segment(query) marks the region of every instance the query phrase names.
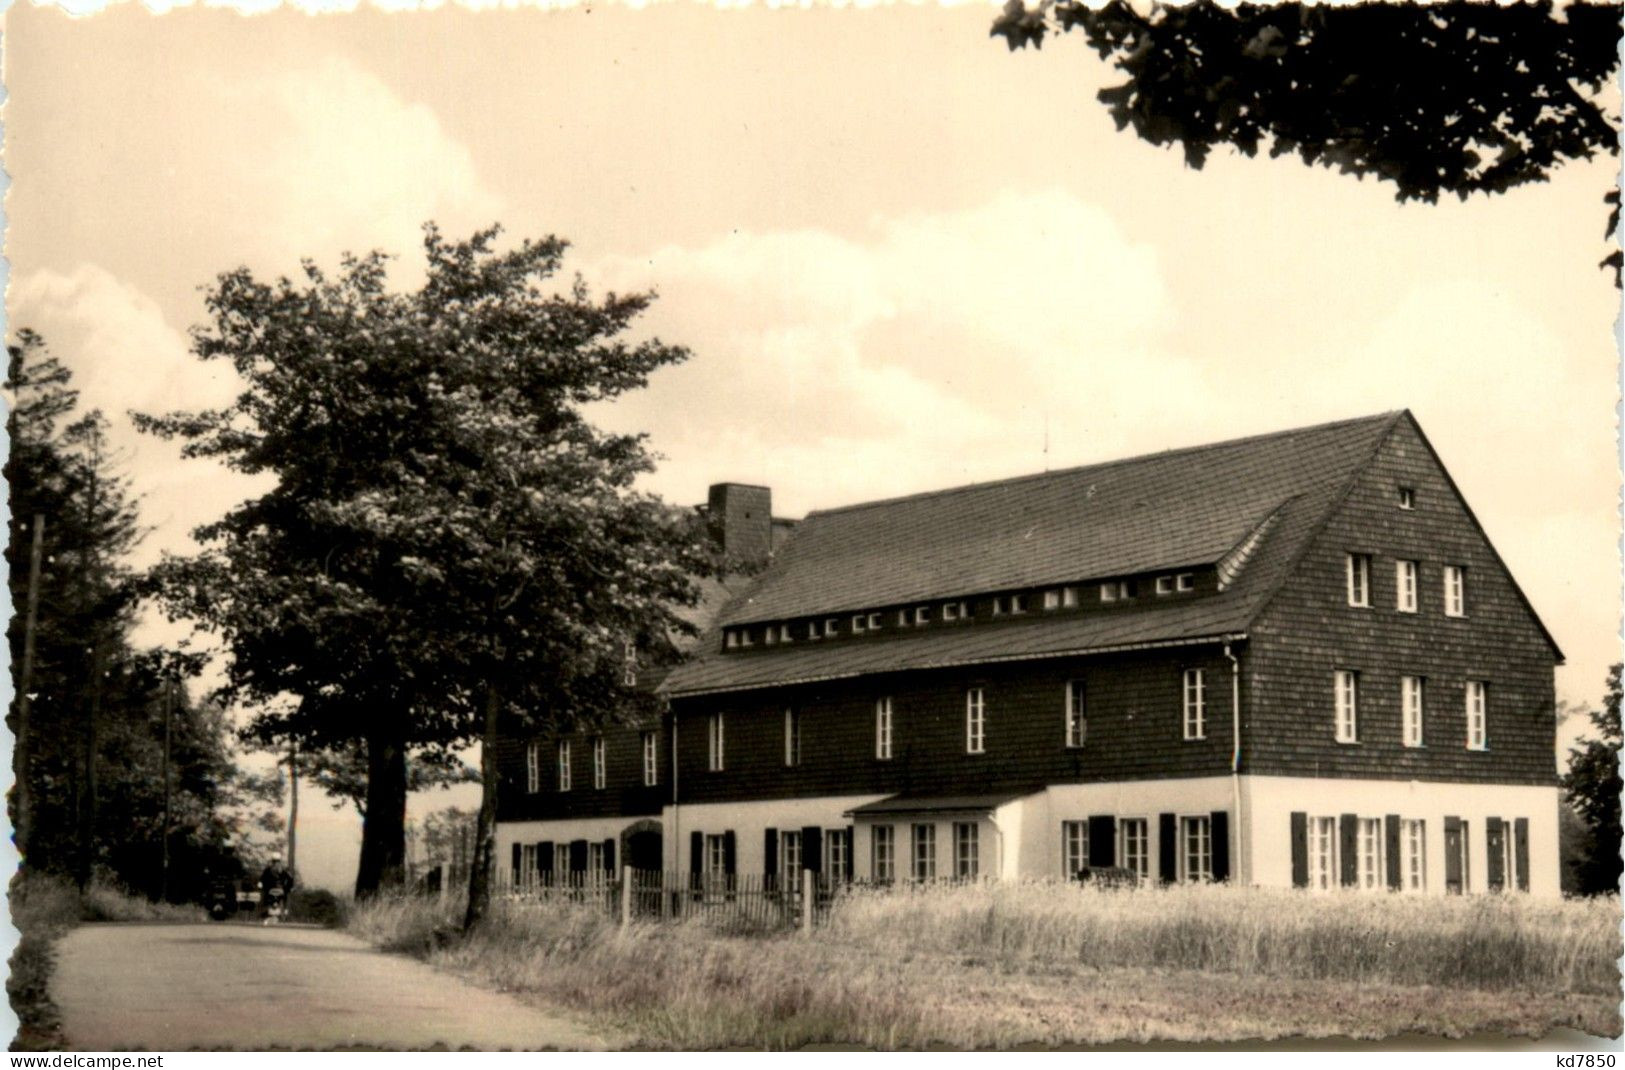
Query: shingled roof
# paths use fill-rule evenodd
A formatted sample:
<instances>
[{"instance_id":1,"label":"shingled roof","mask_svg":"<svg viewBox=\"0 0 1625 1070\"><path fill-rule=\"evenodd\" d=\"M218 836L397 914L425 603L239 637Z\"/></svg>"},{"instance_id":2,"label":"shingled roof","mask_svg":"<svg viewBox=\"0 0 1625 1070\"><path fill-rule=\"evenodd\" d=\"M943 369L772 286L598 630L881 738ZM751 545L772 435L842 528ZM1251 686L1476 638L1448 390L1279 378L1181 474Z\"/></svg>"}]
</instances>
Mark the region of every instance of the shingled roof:
<instances>
[{"instance_id":1,"label":"shingled roof","mask_svg":"<svg viewBox=\"0 0 1625 1070\"><path fill-rule=\"evenodd\" d=\"M1267 535L1233 584L1219 595L1132 612L1041 617L990 627L897 632L859 642L791 645L737 657L712 650L672 671L662 688L673 695L762 687L892 671L1029 658L1239 635L1286 574L1303 546L1404 413L1385 414L1036 475L811 513L758 581L720 613L722 626L791 619L1218 563L1270 517Z\"/></svg>"}]
</instances>

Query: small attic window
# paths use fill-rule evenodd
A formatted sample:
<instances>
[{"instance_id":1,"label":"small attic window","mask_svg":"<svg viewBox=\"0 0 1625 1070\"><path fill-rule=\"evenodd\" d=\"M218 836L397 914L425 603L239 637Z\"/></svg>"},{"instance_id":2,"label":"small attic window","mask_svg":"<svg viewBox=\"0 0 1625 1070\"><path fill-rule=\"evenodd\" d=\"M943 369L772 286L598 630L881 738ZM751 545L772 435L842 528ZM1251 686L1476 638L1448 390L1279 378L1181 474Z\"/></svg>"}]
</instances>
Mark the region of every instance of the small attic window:
<instances>
[{"instance_id":1,"label":"small attic window","mask_svg":"<svg viewBox=\"0 0 1625 1070\"><path fill-rule=\"evenodd\" d=\"M897 615L897 626L901 628L909 626L909 611L905 609L899 609Z\"/></svg>"},{"instance_id":2,"label":"small attic window","mask_svg":"<svg viewBox=\"0 0 1625 1070\"><path fill-rule=\"evenodd\" d=\"M1194 590L1194 573L1182 573L1177 575L1176 580L1176 589L1180 592L1189 592Z\"/></svg>"},{"instance_id":3,"label":"small attic window","mask_svg":"<svg viewBox=\"0 0 1625 1070\"><path fill-rule=\"evenodd\" d=\"M739 636L740 647L749 647L753 645L753 639L749 628L740 629Z\"/></svg>"},{"instance_id":4,"label":"small attic window","mask_svg":"<svg viewBox=\"0 0 1625 1070\"><path fill-rule=\"evenodd\" d=\"M1108 602L1126 601L1135 597L1136 590L1133 581L1113 581L1102 584L1100 590L1100 598L1102 602Z\"/></svg>"},{"instance_id":5,"label":"small attic window","mask_svg":"<svg viewBox=\"0 0 1625 1070\"><path fill-rule=\"evenodd\" d=\"M914 624L919 625L924 625L929 623L930 619L930 606L920 606L915 608L914 613Z\"/></svg>"},{"instance_id":6,"label":"small attic window","mask_svg":"<svg viewBox=\"0 0 1625 1070\"><path fill-rule=\"evenodd\" d=\"M951 602L942 604L942 621L949 622L969 618L969 612L964 602Z\"/></svg>"},{"instance_id":7,"label":"small attic window","mask_svg":"<svg viewBox=\"0 0 1625 1070\"><path fill-rule=\"evenodd\" d=\"M1074 608L1079 604L1078 591L1078 587L1064 587L1061 592L1061 599L1063 608Z\"/></svg>"},{"instance_id":8,"label":"small attic window","mask_svg":"<svg viewBox=\"0 0 1625 1070\"><path fill-rule=\"evenodd\" d=\"M838 618L829 618L824 621L824 629L823 634L827 637L834 637L838 635Z\"/></svg>"},{"instance_id":9,"label":"small attic window","mask_svg":"<svg viewBox=\"0 0 1625 1070\"><path fill-rule=\"evenodd\" d=\"M1027 600L1025 594L1012 594L1009 600L1011 614L1021 614L1026 612L1027 608Z\"/></svg>"},{"instance_id":10,"label":"small attic window","mask_svg":"<svg viewBox=\"0 0 1625 1070\"><path fill-rule=\"evenodd\" d=\"M1399 508L1406 510L1411 510L1415 508L1415 492L1414 488L1402 486L1398 488L1398 500Z\"/></svg>"},{"instance_id":11,"label":"small attic window","mask_svg":"<svg viewBox=\"0 0 1625 1070\"><path fill-rule=\"evenodd\" d=\"M1061 603L1061 592L1057 589L1050 589L1043 592L1043 609L1047 611L1059 608Z\"/></svg>"},{"instance_id":12,"label":"small attic window","mask_svg":"<svg viewBox=\"0 0 1625 1070\"><path fill-rule=\"evenodd\" d=\"M992 612L994 616L998 616L1003 615L1007 612L1006 601L1004 596L994 596L992 603Z\"/></svg>"},{"instance_id":13,"label":"small attic window","mask_svg":"<svg viewBox=\"0 0 1625 1070\"><path fill-rule=\"evenodd\" d=\"M732 649L738 647L738 633L732 629L724 631L725 648Z\"/></svg>"},{"instance_id":14,"label":"small attic window","mask_svg":"<svg viewBox=\"0 0 1625 1070\"><path fill-rule=\"evenodd\" d=\"M1158 576L1156 582L1156 595L1161 596L1168 595L1174 593L1174 577L1170 575Z\"/></svg>"},{"instance_id":15,"label":"small attic window","mask_svg":"<svg viewBox=\"0 0 1625 1070\"><path fill-rule=\"evenodd\" d=\"M867 622L869 630L874 631L881 630L882 626L881 621L882 615L879 611L868 614Z\"/></svg>"},{"instance_id":16,"label":"small attic window","mask_svg":"<svg viewBox=\"0 0 1625 1070\"><path fill-rule=\"evenodd\" d=\"M862 614L857 614L852 617L851 628L853 634L862 634L866 629L865 623L867 618Z\"/></svg>"},{"instance_id":17,"label":"small attic window","mask_svg":"<svg viewBox=\"0 0 1625 1070\"><path fill-rule=\"evenodd\" d=\"M818 621L810 621L808 624L808 640L817 640L821 638Z\"/></svg>"},{"instance_id":18,"label":"small attic window","mask_svg":"<svg viewBox=\"0 0 1625 1070\"><path fill-rule=\"evenodd\" d=\"M779 628L781 642L787 644L792 642L791 628L789 624L781 624Z\"/></svg>"},{"instance_id":19,"label":"small attic window","mask_svg":"<svg viewBox=\"0 0 1625 1070\"><path fill-rule=\"evenodd\" d=\"M765 629L764 636L764 641L766 645L774 645L777 641L777 630L775 626L770 625Z\"/></svg>"}]
</instances>

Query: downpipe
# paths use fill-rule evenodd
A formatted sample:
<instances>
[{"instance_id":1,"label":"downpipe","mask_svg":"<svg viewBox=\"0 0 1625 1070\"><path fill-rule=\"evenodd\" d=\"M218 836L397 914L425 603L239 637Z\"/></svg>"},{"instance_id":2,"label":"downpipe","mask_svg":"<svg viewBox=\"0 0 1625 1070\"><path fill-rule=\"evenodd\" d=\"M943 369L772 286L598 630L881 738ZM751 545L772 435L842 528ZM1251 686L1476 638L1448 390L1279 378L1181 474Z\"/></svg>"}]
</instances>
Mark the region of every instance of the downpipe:
<instances>
[{"instance_id":1,"label":"downpipe","mask_svg":"<svg viewBox=\"0 0 1625 1070\"><path fill-rule=\"evenodd\" d=\"M1241 725L1239 695L1239 660L1232 651L1231 643L1226 641L1223 648L1224 657L1229 661L1231 673L1232 739L1233 743L1231 773L1236 848L1232 867L1235 883L1240 884L1243 877L1250 884L1251 872L1251 861L1246 852L1245 835L1246 824L1243 818L1239 773L1241 757ZM1244 860L1246 872L1242 873Z\"/></svg>"}]
</instances>

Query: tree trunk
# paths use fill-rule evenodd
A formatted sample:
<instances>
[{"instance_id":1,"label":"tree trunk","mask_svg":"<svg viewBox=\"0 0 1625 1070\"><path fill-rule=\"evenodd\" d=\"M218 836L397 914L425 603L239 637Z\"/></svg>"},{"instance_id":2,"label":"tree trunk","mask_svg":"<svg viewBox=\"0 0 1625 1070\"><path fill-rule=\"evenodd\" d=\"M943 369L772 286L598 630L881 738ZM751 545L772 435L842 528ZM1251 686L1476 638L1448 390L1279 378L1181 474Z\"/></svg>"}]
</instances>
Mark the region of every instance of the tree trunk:
<instances>
[{"instance_id":1,"label":"tree trunk","mask_svg":"<svg viewBox=\"0 0 1625 1070\"><path fill-rule=\"evenodd\" d=\"M87 887L92 876L95 857L99 805L97 774L100 720L106 657L106 644L98 626L92 644L90 691L83 737L84 802L80 810L80 853L76 875L77 883L81 890Z\"/></svg>"},{"instance_id":2,"label":"tree trunk","mask_svg":"<svg viewBox=\"0 0 1625 1070\"><path fill-rule=\"evenodd\" d=\"M32 748L34 744L30 725L42 551L45 520L44 513L34 513L32 520L30 561L24 627L24 645L16 698L18 715L16 733L14 818L15 842L19 854L26 860L28 856L28 837L33 825L32 768Z\"/></svg>"},{"instance_id":3,"label":"tree trunk","mask_svg":"<svg viewBox=\"0 0 1625 1070\"><path fill-rule=\"evenodd\" d=\"M404 881L405 815L407 797L406 748L403 723L400 719L385 717L371 726L367 739L368 781L362 836L362 846L355 896L360 899L400 887Z\"/></svg>"},{"instance_id":4,"label":"tree trunk","mask_svg":"<svg viewBox=\"0 0 1625 1070\"><path fill-rule=\"evenodd\" d=\"M290 789L290 808L287 837L287 853L286 866L289 872L297 878L296 860L298 812L299 808L298 791L298 740L290 740L289 761Z\"/></svg>"},{"instance_id":5,"label":"tree trunk","mask_svg":"<svg viewBox=\"0 0 1625 1070\"><path fill-rule=\"evenodd\" d=\"M482 921L489 911L494 881L494 825L496 816L498 775L495 745L498 735L502 698L498 687L494 682L487 685L481 748L482 800L476 823L474 848L469 871L469 891L464 931L471 930Z\"/></svg>"}]
</instances>

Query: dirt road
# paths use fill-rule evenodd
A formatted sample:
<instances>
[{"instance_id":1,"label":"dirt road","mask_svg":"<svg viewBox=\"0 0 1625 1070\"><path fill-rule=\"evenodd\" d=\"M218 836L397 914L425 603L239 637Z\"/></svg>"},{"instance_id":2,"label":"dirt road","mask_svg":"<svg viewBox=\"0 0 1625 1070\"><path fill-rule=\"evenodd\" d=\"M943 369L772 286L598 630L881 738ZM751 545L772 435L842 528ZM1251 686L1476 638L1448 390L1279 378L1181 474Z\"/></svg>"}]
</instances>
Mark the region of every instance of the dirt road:
<instances>
[{"instance_id":1,"label":"dirt road","mask_svg":"<svg viewBox=\"0 0 1625 1070\"><path fill-rule=\"evenodd\" d=\"M573 1023L525 1005L507 995L479 989L403 957L382 954L339 932L291 925L268 927L229 923L182 925L101 924L79 927L59 942L51 989L69 1046L78 1050L319 1049L347 1046L417 1050L443 1044L454 1049L596 1049L614 1045Z\"/></svg>"}]
</instances>

